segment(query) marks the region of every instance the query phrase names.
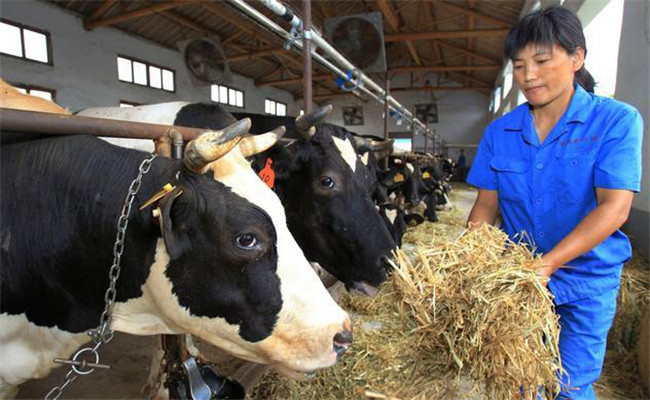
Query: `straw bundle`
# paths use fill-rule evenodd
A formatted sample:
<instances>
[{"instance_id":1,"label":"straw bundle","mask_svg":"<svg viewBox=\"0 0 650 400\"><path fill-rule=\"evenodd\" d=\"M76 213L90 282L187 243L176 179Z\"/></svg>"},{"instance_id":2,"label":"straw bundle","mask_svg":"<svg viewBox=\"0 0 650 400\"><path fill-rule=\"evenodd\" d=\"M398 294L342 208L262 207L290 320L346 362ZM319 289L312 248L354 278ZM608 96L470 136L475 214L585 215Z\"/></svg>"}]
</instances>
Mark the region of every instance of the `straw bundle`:
<instances>
[{"instance_id":1,"label":"straw bundle","mask_svg":"<svg viewBox=\"0 0 650 400\"><path fill-rule=\"evenodd\" d=\"M358 398L415 399L447 398L520 399L523 386L525 399L536 399L538 388L544 398L550 399L558 389L557 375L559 355L557 348L558 325L549 294L530 267L534 258L528 247L513 243L496 228L484 226L474 231L464 233L458 240L419 241L411 260L400 250L396 255L395 273L383 287L379 297L374 299L346 297L341 303L353 316L355 323L355 342L349 352L335 367L318 373L316 378L308 382L295 382L268 376L252 391L252 399L347 399ZM424 225L425 229L436 230L430 226Z\"/></svg>"},{"instance_id":2,"label":"straw bundle","mask_svg":"<svg viewBox=\"0 0 650 400\"><path fill-rule=\"evenodd\" d=\"M608 348L605 360L603 373L600 381L596 386L598 393L611 397L631 399L638 399L647 397L642 384L637 361L637 347L643 314L650 304L650 263L641 254L635 253L633 257L623 268L620 291L617 300L617 311L608 336Z\"/></svg>"}]
</instances>

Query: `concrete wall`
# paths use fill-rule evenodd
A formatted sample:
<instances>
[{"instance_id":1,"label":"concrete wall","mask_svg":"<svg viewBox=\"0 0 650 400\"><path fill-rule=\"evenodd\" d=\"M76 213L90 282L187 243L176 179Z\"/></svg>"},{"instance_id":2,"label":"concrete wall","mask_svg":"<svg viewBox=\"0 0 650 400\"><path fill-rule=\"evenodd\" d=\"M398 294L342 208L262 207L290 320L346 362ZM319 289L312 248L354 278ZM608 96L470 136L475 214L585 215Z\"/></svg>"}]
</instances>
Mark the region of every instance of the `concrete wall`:
<instances>
[{"instance_id":1,"label":"concrete wall","mask_svg":"<svg viewBox=\"0 0 650 400\"><path fill-rule=\"evenodd\" d=\"M96 106L118 106L121 100L144 104L183 100L192 101L210 101L210 86L193 87L179 52L136 37L113 28L99 28L90 32L85 30L79 17L50 3L31 1L1 1L0 6L0 15L9 20L50 32L53 52L53 66L17 59L5 55L0 56L0 76L10 83L34 85L56 90L57 103L72 110ZM117 75L117 63L116 58L118 54L132 57L171 69L176 72L174 93L119 81ZM287 115L298 115L299 108L291 93L270 87L256 88L252 79L234 74L233 82L226 84L245 92L245 112L264 113L264 99L268 98L287 103ZM241 112L242 108L230 108Z\"/></svg>"},{"instance_id":2,"label":"concrete wall","mask_svg":"<svg viewBox=\"0 0 650 400\"><path fill-rule=\"evenodd\" d=\"M642 192L635 196L632 212L624 229L632 239L634 247L644 253L645 257L649 258L650 236L649 222L650 218L650 175L649 160L650 150L649 146L650 106L650 5L649 1L626 0L623 13L623 26L621 36L618 63L616 92L615 98L635 106L640 112L644 121L643 162L643 173Z\"/></svg>"},{"instance_id":3,"label":"concrete wall","mask_svg":"<svg viewBox=\"0 0 650 400\"><path fill-rule=\"evenodd\" d=\"M488 122L487 117L488 97L484 94L473 91L436 91L433 96L429 91L411 91L409 92L396 92L393 96L405 107L414 112L414 105L434 102L437 103L438 115L438 122L430 125L448 144L457 149L448 151L451 157L457 156L458 148L467 146L465 152L469 166L474 154L474 145L478 144ZM384 106L372 101L365 103L361 99L351 97L331 101L334 107L330 121L343 127L342 107L352 105L363 106L364 125L356 126L345 126L351 131L361 134L369 134L383 137L384 121L382 116L384 112ZM410 75L402 74L391 81L391 88L409 87L410 83ZM410 132L410 127L404 123L398 126L394 117L389 119L389 132ZM417 135L415 142L416 150L424 149L424 135ZM429 149L431 149L431 141L429 141ZM435 77L430 80L435 81Z\"/></svg>"}]
</instances>

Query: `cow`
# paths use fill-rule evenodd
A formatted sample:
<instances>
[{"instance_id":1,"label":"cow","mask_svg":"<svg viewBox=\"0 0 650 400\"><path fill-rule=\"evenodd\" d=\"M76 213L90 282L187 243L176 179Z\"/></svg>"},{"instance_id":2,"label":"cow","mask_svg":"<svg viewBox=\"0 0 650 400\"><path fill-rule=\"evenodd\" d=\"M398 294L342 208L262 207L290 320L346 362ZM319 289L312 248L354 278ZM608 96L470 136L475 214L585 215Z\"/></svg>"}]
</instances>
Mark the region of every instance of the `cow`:
<instances>
[{"instance_id":1,"label":"cow","mask_svg":"<svg viewBox=\"0 0 650 400\"><path fill-rule=\"evenodd\" d=\"M229 114L218 104L175 102L129 108L106 107L83 110L78 115L115 119L172 124L189 127L219 129L241 118L251 118L253 135L272 130L281 125L287 126L285 137L295 140L289 145L278 144L253 157L252 166L258 173L269 163L274 175L274 188L286 211L288 227L309 261L316 262L344 283L348 290L371 296L376 294L379 286L386 278L387 258L396 245L372 204L361 168L362 163L356 153L351 135L343 129L326 123L317 123L329 113L331 106L298 118L269 116L250 114Z\"/></svg>"},{"instance_id":2,"label":"cow","mask_svg":"<svg viewBox=\"0 0 650 400\"><path fill-rule=\"evenodd\" d=\"M268 146L278 135L241 138L251 125L247 119L218 131L205 133L186 146L184 161L157 157L144 177L134 205L139 206L168 183L174 187L150 208L133 208L125 237L124 254L110 329L138 335L190 333L240 358L271 365L287 374L300 376L334 364L352 342L351 323L347 314L331 299L288 230L281 201L254 175L244 157L251 155L248 150ZM51 357L66 358L90 339L84 332L97 326L103 309L118 217L128 188L147 154L140 151L118 147L91 136L65 136L1 145L1 167L0 300L0 398L8 397L22 381L46 376L52 368Z\"/></svg>"}]
</instances>

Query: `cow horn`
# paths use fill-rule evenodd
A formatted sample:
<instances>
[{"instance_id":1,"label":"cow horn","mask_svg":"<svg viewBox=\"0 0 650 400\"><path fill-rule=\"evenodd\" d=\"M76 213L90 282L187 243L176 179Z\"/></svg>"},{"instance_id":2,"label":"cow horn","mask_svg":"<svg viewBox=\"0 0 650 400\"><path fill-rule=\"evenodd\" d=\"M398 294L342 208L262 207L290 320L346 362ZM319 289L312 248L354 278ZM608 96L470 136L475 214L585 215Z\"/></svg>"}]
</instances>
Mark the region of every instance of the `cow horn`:
<instances>
[{"instance_id":1,"label":"cow horn","mask_svg":"<svg viewBox=\"0 0 650 400\"><path fill-rule=\"evenodd\" d=\"M284 134L286 130L285 126L281 126L271 131L258 135L251 135L243 138L239 144L239 148L244 157L250 157L265 151L274 145Z\"/></svg>"},{"instance_id":2,"label":"cow horn","mask_svg":"<svg viewBox=\"0 0 650 400\"><path fill-rule=\"evenodd\" d=\"M332 105L331 104L319 108L309 114L305 114L301 116L297 117L295 122L297 131L301 134L302 137L308 140L315 134L315 125L321 122L331 113L332 109Z\"/></svg>"},{"instance_id":3,"label":"cow horn","mask_svg":"<svg viewBox=\"0 0 650 400\"><path fill-rule=\"evenodd\" d=\"M233 149L240 141L242 136L248 132L251 126L251 120L248 118L244 118L218 131L208 131L202 134L187 145L184 154L184 164L190 170L196 173L202 173L205 166L223 156Z\"/></svg>"}]
</instances>

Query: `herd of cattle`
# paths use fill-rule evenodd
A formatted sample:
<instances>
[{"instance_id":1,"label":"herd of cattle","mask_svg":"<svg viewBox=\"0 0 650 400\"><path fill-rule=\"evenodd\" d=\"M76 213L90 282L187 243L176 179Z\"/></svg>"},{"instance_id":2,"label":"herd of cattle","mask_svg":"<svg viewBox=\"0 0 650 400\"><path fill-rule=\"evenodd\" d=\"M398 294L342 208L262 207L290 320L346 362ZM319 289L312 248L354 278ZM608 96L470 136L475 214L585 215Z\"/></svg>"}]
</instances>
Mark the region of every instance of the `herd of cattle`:
<instances>
[{"instance_id":1,"label":"herd of cattle","mask_svg":"<svg viewBox=\"0 0 650 400\"><path fill-rule=\"evenodd\" d=\"M391 141L356 135L342 127L323 122L331 110L331 105L297 118L229 113L216 104L178 102L128 108L100 108L83 110L78 115L200 128L207 132L186 145L183 160L156 157L144 176L129 219L111 329L138 335L189 333L241 359L269 365L294 378L334 364L353 342L351 318L333 300L313 269L315 263L334 276L349 290L373 297L389 271L388 261L408 225L437 220L436 211L447 204L453 165L449 159L415 154L394 154ZM52 358L67 358L89 338L84 332L96 327L103 311L117 223L128 188L148 154L140 150L118 146L91 136L59 136L3 142L1 149L1 189L0 350L0 398L10 397L22 382L47 375L53 367ZM11 90L4 85L0 107L67 113ZM174 188L148 208L138 208L169 183ZM3 132L1 137L20 137L20 132Z\"/></svg>"}]
</instances>

